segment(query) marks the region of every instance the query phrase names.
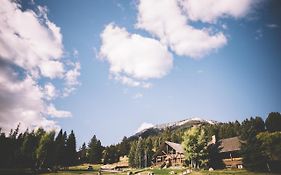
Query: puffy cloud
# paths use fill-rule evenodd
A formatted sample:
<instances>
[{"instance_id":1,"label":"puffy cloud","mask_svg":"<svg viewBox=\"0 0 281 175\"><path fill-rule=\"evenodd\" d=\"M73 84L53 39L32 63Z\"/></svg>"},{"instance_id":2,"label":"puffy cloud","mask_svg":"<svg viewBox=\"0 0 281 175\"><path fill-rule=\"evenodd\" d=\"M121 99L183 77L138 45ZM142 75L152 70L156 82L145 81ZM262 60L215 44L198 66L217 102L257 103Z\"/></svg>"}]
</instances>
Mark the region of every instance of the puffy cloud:
<instances>
[{"instance_id":1,"label":"puffy cloud","mask_svg":"<svg viewBox=\"0 0 281 175\"><path fill-rule=\"evenodd\" d=\"M21 80L18 80L17 73L12 70L8 67L1 65L0 72L0 125L3 130L7 132L12 128L15 128L18 123L22 124L21 125L21 129L24 129L28 127L32 129L38 127L43 127L46 129L55 129L60 128L55 121L47 119L45 113L46 108L46 104L43 100L44 94L40 87L35 80L28 76Z\"/></svg>"},{"instance_id":2,"label":"puffy cloud","mask_svg":"<svg viewBox=\"0 0 281 175\"><path fill-rule=\"evenodd\" d=\"M1 2L0 13L1 11L0 24L0 57L29 71L34 73L39 71L43 76L51 78L62 76L64 69L62 64L59 60L63 53L62 37L60 33L60 28L53 23L49 21L46 15L44 10L40 6L39 15L30 10L26 11L22 11L19 4L7 0L3 0Z\"/></svg>"},{"instance_id":3,"label":"puffy cloud","mask_svg":"<svg viewBox=\"0 0 281 175\"><path fill-rule=\"evenodd\" d=\"M188 24L188 20L187 16L182 14L182 10L177 1L165 0L156 0L152 1L148 0L140 0L138 7L138 18L136 26L137 28L144 29L160 39L164 43L170 46L171 49L177 54L183 56L188 56L194 58L202 57L211 51L215 49L219 48L223 46L227 43L227 40L223 33L220 32L215 34L211 34L210 30L204 29L197 29Z\"/></svg>"},{"instance_id":4,"label":"puffy cloud","mask_svg":"<svg viewBox=\"0 0 281 175\"><path fill-rule=\"evenodd\" d=\"M51 116L52 117L62 118L71 117L72 115L70 112L61 110L57 110L53 104L50 104L47 109L47 114Z\"/></svg>"},{"instance_id":5,"label":"puffy cloud","mask_svg":"<svg viewBox=\"0 0 281 175\"><path fill-rule=\"evenodd\" d=\"M137 130L136 133L140 132L146 129L150 128L154 126L153 124L144 122L144 124L143 122Z\"/></svg>"},{"instance_id":6,"label":"puffy cloud","mask_svg":"<svg viewBox=\"0 0 281 175\"><path fill-rule=\"evenodd\" d=\"M76 89L76 86L80 85L80 81L79 83L78 78L80 75L80 71L81 67L79 62L71 63L73 62L69 63L72 67L72 69L68 70L65 74L65 81L66 87L64 89L63 96L67 96Z\"/></svg>"},{"instance_id":7,"label":"puffy cloud","mask_svg":"<svg viewBox=\"0 0 281 175\"><path fill-rule=\"evenodd\" d=\"M23 10L19 3L16 1L2 0L0 8L0 99L0 126L5 132L14 127L21 122L21 129L30 128L42 127L46 129L58 129L59 126L55 120L49 118L49 116L56 117L64 117L71 116L71 112L57 110L52 102L60 93L51 81L55 78L61 80L65 81L66 87L74 89L78 83L77 78L80 74L80 63L66 62L62 60L64 54L62 40L62 36L60 32L60 28L48 19L47 14L47 8L39 6L36 8L38 12L36 13L32 10Z\"/></svg>"},{"instance_id":8,"label":"puffy cloud","mask_svg":"<svg viewBox=\"0 0 281 175\"><path fill-rule=\"evenodd\" d=\"M180 4L182 5L185 12L190 20L195 21L199 21L211 23L216 22L218 18L226 17L229 16L237 18L245 16L249 11L252 4L253 4L254 0L238 0L240 1L234 0L179 0Z\"/></svg>"},{"instance_id":9,"label":"puffy cloud","mask_svg":"<svg viewBox=\"0 0 281 175\"><path fill-rule=\"evenodd\" d=\"M44 95L45 93L45 99L50 100L51 100L57 96L58 95L55 87L52 83L48 82L44 87L44 93L45 91Z\"/></svg>"},{"instance_id":10,"label":"puffy cloud","mask_svg":"<svg viewBox=\"0 0 281 175\"><path fill-rule=\"evenodd\" d=\"M158 41L154 39L150 38L142 37L141 35L128 33L125 28L121 28L112 24L108 24L104 30L101 35L102 43L100 50L100 54L101 58L109 62L110 66L110 72L114 79L118 80L125 84L132 86L142 86L149 87L149 84L142 82L146 80L153 78L160 78L166 75L172 67L173 65L172 55L168 52L167 48Z\"/></svg>"},{"instance_id":11,"label":"puffy cloud","mask_svg":"<svg viewBox=\"0 0 281 175\"><path fill-rule=\"evenodd\" d=\"M266 27L274 29L272 28L278 28L280 27L276 24L267 24Z\"/></svg>"}]
</instances>

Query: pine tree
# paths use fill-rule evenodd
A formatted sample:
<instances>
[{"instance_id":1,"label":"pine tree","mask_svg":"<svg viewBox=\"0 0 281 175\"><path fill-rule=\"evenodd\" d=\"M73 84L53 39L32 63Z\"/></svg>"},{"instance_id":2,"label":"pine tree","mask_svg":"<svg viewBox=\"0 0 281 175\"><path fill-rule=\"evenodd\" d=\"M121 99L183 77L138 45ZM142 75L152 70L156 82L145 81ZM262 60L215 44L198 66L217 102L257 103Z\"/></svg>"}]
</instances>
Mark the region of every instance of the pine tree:
<instances>
[{"instance_id":1,"label":"pine tree","mask_svg":"<svg viewBox=\"0 0 281 175\"><path fill-rule=\"evenodd\" d=\"M268 116L265 122L266 127L269 132L281 131L281 114L278 112L271 112Z\"/></svg>"},{"instance_id":2,"label":"pine tree","mask_svg":"<svg viewBox=\"0 0 281 175\"><path fill-rule=\"evenodd\" d=\"M84 142L82 146L79 151L80 155L79 154L80 163L84 163L87 162L87 150L85 142Z\"/></svg>"},{"instance_id":3,"label":"pine tree","mask_svg":"<svg viewBox=\"0 0 281 175\"><path fill-rule=\"evenodd\" d=\"M247 119L242 122L241 129L241 139L243 140L240 153L241 152L243 159L243 164L245 168L251 171L266 171L267 167L266 166L266 156L262 153L261 142L256 139L257 134L264 131L264 127L265 127L263 120L259 117L254 118L252 117L249 119Z\"/></svg>"},{"instance_id":4,"label":"pine tree","mask_svg":"<svg viewBox=\"0 0 281 175\"><path fill-rule=\"evenodd\" d=\"M100 140L97 139L95 135L94 135L91 140L89 144L88 143L89 153L89 162L92 163L101 163L102 155L103 148L102 147Z\"/></svg>"},{"instance_id":5,"label":"pine tree","mask_svg":"<svg viewBox=\"0 0 281 175\"><path fill-rule=\"evenodd\" d=\"M54 164L54 151L53 153L54 147L54 140L55 132L51 132L43 135L43 136L40 140L39 145L36 151L37 164L39 168L51 168Z\"/></svg>"},{"instance_id":6,"label":"pine tree","mask_svg":"<svg viewBox=\"0 0 281 175\"><path fill-rule=\"evenodd\" d=\"M66 152L67 160L66 165L69 166L75 165L77 163L77 159L76 144L76 140L73 130L72 130L67 139L66 144Z\"/></svg>"}]
</instances>

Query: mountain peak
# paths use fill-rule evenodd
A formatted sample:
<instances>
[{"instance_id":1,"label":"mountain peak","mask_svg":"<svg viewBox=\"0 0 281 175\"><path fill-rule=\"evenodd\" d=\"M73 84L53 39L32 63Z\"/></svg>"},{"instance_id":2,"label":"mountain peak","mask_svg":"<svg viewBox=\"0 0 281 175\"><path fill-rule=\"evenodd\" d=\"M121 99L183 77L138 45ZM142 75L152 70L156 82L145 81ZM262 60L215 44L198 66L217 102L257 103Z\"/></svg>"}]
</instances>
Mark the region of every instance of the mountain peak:
<instances>
[{"instance_id":1,"label":"mountain peak","mask_svg":"<svg viewBox=\"0 0 281 175\"><path fill-rule=\"evenodd\" d=\"M189 123L197 122L202 123L215 124L219 122L213 120L209 120L203 119L199 117L191 117L193 118L189 118L182 120L179 121L166 123L153 125L154 124L143 123L139 129L138 129L136 134L138 135L145 132L146 131L150 129L156 129L161 130L167 128L171 128L180 127Z\"/></svg>"}]
</instances>

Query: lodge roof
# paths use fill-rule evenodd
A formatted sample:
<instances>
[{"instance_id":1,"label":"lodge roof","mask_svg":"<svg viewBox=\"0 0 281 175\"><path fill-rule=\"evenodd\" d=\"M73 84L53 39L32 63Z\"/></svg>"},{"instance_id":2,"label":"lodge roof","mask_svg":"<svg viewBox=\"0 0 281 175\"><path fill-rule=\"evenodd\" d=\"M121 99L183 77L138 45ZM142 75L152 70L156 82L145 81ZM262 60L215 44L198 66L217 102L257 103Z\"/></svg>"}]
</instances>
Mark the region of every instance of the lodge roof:
<instances>
[{"instance_id":1,"label":"lodge roof","mask_svg":"<svg viewBox=\"0 0 281 175\"><path fill-rule=\"evenodd\" d=\"M220 148L221 148L220 152L227 152L236 151L240 150L241 146L241 142L239 138L237 137L231 137L233 138L222 139L218 142L220 142Z\"/></svg>"},{"instance_id":2,"label":"lodge roof","mask_svg":"<svg viewBox=\"0 0 281 175\"><path fill-rule=\"evenodd\" d=\"M184 153L184 150L182 146L180 146L182 145L177 143L166 141L165 142L165 143L175 150L176 150L177 153Z\"/></svg>"}]
</instances>

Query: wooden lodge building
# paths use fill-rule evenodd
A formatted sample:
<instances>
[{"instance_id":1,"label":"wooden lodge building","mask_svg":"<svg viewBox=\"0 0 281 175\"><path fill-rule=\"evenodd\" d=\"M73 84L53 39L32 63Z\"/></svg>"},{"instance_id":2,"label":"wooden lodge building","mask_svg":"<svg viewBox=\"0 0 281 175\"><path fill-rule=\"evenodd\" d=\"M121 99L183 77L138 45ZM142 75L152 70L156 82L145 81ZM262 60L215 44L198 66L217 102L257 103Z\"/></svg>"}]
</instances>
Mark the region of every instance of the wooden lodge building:
<instances>
[{"instance_id":1,"label":"wooden lodge building","mask_svg":"<svg viewBox=\"0 0 281 175\"><path fill-rule=\"evenodd\" d=\"M155 154L153 158L153 162L155 166L169 165L174 166L182 166L184 162L184 150L181 145L177 143L166 141L162 144L161 144L159 148Z\"/></svg>"},{"instance_id":2,"label":"wooden lodge building","mask_svg":"<svg viewBox=\"0 0 281 175\"><path fill-rule=\"evenodd\" d=\"M165 141L164 143L160 145L159 149L158 149L153 157L153 162L155 166L162 166L166 165L175 166L181 166L184 164L185 158L184 154L184 150L181 144ZM233 138L222 139L218 141L220 145L219 147L220 151L220 154L226 167L238 168L242 168L242 159L240 153L241 144L241 140L237 137L231 137ZM213 140L209 142L209 145L212 144L216 143L216 139L213 135L212 139Z\"/></svg>"},{"instance_id":3,"label":"wooden lodge building","mask_svg":"<svg viewBox=\"0 0 281 175\"><path fill-rule=\"evenodd\" d=\"M226 167L239 168L239 169L243 167L242 164L242 158L239 152L240 152L241 146L241 140L237 137L231 137L233 138L222 139L218 142L220 142L220 153L222 157L223 161L226 166Z\"/></svg>"}]
</instances>

